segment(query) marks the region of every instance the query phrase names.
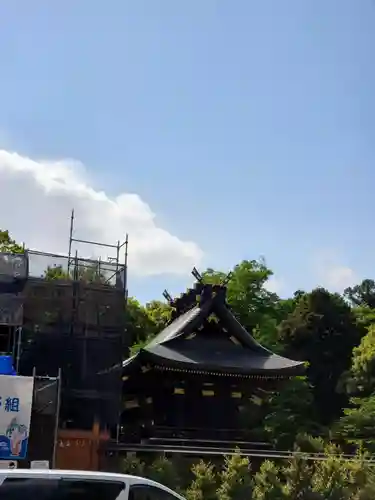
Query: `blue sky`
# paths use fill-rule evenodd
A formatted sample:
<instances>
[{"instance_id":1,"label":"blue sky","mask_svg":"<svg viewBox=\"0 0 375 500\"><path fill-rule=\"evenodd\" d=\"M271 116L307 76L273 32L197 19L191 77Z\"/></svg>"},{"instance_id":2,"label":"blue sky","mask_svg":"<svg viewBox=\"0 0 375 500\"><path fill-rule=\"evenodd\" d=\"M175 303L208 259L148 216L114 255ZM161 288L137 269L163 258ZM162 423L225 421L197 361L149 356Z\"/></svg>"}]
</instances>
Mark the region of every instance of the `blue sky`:
<instances>
[{"instance_id":1,"label":"blue sky","mask_svg":"<svg viewBox=\"0 0 375 500\"><path fill-rule=\"evenodd\" d=\"M0 5L1 112L0 117L0 142L3 148L27 157L49 159L74 158L85 165L93 187L113 197L121 193L135 193L150 206L159 225L180 239L195 242L205 254L200 265L227 269L242 259L265 256L277 279L277 289L284 296L298 288L310 288L318 283L338 288L363 277L373 277L374 250L373 209L375 142L375 2L368 0L261 0L187 0L126 0L88 1L13 0ZM190 276L164 275L141 277L134 275L129 282L130 293L144 300L159 296L166 286L177 292L190 284ZM19 218L27 211L18 198Z\"/></svg>"}]
</instances>

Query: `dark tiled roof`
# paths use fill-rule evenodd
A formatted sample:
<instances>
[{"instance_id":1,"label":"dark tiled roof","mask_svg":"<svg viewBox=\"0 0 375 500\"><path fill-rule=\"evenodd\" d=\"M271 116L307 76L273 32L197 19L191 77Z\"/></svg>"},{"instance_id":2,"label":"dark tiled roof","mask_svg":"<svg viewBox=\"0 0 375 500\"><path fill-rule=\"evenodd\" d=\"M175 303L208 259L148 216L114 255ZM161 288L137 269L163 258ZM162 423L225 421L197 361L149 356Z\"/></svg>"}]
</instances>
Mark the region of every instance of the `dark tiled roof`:
<instances>
[{"instance_id":1,"label":"dark tiled roof","mask_svg":"<svg viewBox=\"0 0 375 500\"><path fill-rule=\"evenodd\" d=\"M163 366L174 369L198 370L247 375L263 375L267 376L286 375L296 375L304 371L304 364L275 354L259 344L252 336L237 320L225 302L225 294L212 294L202 304L196 305L176 319L161 332L134 357L124 362L123 367L125 371L133 362L139 362L139 358ZM205 330L199 331L199 327L203 325L212 313L217 317L223 334L219 336L205 334ZM187 338L198 331L194 338Z\"/></svg>"}]
</instances>

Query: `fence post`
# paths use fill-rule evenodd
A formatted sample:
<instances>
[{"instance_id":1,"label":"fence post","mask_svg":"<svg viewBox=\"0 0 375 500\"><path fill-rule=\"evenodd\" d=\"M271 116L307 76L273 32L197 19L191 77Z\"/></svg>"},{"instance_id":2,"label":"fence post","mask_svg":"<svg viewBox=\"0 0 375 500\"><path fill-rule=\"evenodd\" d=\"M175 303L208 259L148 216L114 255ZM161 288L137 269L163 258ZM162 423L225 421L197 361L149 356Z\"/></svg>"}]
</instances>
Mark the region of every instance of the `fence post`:
<instances>
[{"instance_id":1,"label":"fence post","mask_svg":"<svg viewBox=\"0 0 375 500\"><path fill-rule=\"evenodd\" d=\"M62 383L61 376L61 369L60 367L58 371L57 384L58 384L57 389L57 394L56 417L55 421L54 440L53 445L52 468L56 468L57 455L58 445L58 436L59 424L59 420L61 401L61 381Z\"/></svg>"}]
</instances>

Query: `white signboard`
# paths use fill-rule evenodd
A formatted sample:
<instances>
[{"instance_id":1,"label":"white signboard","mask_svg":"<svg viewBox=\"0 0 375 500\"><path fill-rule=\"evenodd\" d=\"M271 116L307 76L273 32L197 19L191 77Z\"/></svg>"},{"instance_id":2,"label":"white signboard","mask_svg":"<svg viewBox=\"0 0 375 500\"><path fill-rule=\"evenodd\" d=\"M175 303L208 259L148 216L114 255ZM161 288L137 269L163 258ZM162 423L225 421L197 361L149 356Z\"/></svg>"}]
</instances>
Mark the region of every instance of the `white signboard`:
<instances>
[{"instance_id":1,"label":"white signboard","mask_svg":"<svg viewBox=\"0 0 375 500\"><path fill-rule=\"evenodd\" d=\"M31 469L49 469L49 461L47 460L34 460L36 461L31 461L30 466Z\"/></svg>"},{"instance_id":2,"label":"white signboard","mask_svg":"<svg viewBox=\"0 0 375 500\"><path fill-rule=\"evenodd\" d=\"M0 460L22 459L26 457L29 437L33 392L34 381L33 377L27 377L0 375Z\"/></svg>"}]
</instances>

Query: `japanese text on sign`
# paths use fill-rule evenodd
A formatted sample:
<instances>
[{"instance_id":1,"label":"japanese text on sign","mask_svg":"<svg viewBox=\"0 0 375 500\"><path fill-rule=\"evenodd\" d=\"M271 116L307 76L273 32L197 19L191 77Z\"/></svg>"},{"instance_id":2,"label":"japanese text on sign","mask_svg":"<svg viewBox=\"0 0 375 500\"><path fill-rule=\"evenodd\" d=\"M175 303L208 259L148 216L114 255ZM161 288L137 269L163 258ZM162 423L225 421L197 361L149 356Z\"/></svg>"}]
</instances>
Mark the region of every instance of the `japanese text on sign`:
<instances>
[{"instance_id":1,"label":"japanese text on sign","mask_svg":"<svg viewBox=\"0 0 375 500\"><path fill-rule=\"evenodd\" d=\"M7 375L0 376L0 460L17 460L26 458L27 454L30 424L34 390L34 381L33 377L27 377Z\"/></svg>"},{"instance_id":2,"label":"japanese text on sign","mask_svg":"<svg viewBox=\"0 0 375 500\"><path fill-rule=\"evenodd\" d=\"M4 398L0 396L0 410L2 409L6 412L19 412L20 410L20 401L18 397L9 397L9 396L3 399ZM3 402L4 399L4 404Z\"/></svg>"}]
</instances>

